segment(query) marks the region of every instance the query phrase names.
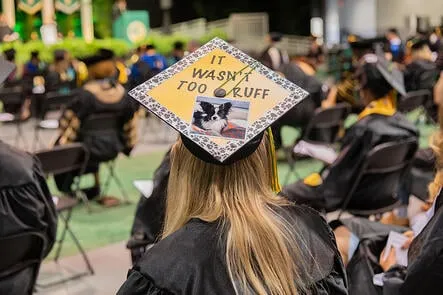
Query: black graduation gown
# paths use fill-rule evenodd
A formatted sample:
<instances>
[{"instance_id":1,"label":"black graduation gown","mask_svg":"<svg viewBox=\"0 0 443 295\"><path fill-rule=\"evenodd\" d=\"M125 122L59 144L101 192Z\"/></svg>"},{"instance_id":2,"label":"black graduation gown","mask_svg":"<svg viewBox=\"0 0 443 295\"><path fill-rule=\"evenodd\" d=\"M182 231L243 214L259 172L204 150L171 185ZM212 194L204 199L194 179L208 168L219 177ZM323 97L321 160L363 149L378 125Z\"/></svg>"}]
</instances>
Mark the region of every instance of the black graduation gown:
<instances>
[{"instance_id":1,"label":"black graduation gown","mask_svg":"<svg viewBox=\"0 0 443 295\"><path fill-rule=\"evenodd\" d=\"M182 294L235 294L233 287L226 268L224 255L225 251L224 240L218 234L219 223L207 223L197 219L191 219L185 226L153 246L133 269L129 271L128 278L119 291L117 295ZM295 222L300 234L304 238L305 246L301 246L303 255L306 255L308 272L314 280L309 286L310 294L324 295L329 294L347 294L347 282L342 262L335 243L334 235L324 220L313 210L306 207L295 206L284 210L282 215Z\"/></svg>"},{"instance_id":2,"label":"black graduation gown","mask_svg":"<svg viewBox=\"0 0 443 295\"><path fill-rule=\"evenodd\" d=\"M423 90L425 89L431 91L431 96L428 101L426 101L424 106L426 111L431 118L436 122L438 114L438 107L434 103L433 98L433 88L437 81L439 77L439 71L435 63L430 61L424 60L417 60L407 65L404 73L405 85L406 89L408 92L412 91Z\"/></svg>"},{"instance_id":3,"label":"black graduation gown","mask_svg":"<svg viewBox=\"0 0 443 295\"><path fill-rule=\"evenodd\" d=\"M98 171L99 163L108 161L116 158L120 152L129 155L136 142L137 130L134 117L135 104L120 84L113 86L106 82L102 81L91 81L75 93L75 98L66 108L60 120L60 135L56 142L56 145L62 145L74 142L82 142L90 152L87 173ZM102 130L96 130L87 132L83 132L82 127L82 122L89 117L97 114L115 114L120 120L119 125L121 129L104 132ZM64 192L69 192L75 173L58 174L55 178L56 182L59 189Z\"/></svg>"},{"instance_id":4,"label":"black graduation gown","mask_svg":"<svg viewBox=\"0 0 443 295\"><path fill-rule=\"evenodd\" d=\"M415 126L408 121L401 113L396 113L392 116L386 116L378 114L371 114L361 119L350 128L346 132L342 145L341 152L337 160L322 172L323 183L319 186L310 186L306 184L302 180L284 187L283 192L289 199L299 203L305 203L310 205L317 209L325 209L328 211L333 211L339 208L351 186L354 182L358 171L360 170L365 158L372 148L382 143L393 142L412 138L418 140L418 131ZM375 207L383 207L390 204L377 203L383 200L376 200L377 182L381 180L375 178L371 178L356 188L355 197L350 203L348 207L362 210Z\"/></svg>"},{"instance_id":5,"label":"black graduation gown","mask_svg":"<svg viewBox=\"0 0 443 295\"><path fill-rule=\"evenodd\" d=\"M395 295L399 294L410 295L419 295L419 294L434 295L441 294L443 289L443 193L440 193L436 201L434 215L419 235L413 241L409 249L408 256L408 261L407 274L399 293L392 289L387 295Z\"/></svg>"},{"instance_id":6,"label":"black graduation gown","mask_svg":"<svg viewBox=\"0 0 443 295\"><path fill-rule=\"evenodd\" d=\"M324 94L322 88L322 83L317 78L308 75L303 72L300 67L293 63L289 63L282 66L280 70L288 80L294 83L309 92L309 96L285 114L272 125L272 129L274 137L274 141L277 149L281 147L282 142L281 135L281 128L284 126L288 126L304 129L308 124L316 109L321 106Z\"/></svg>"},{"instance_id":7,"label":"black graduation gown","mask_svg":"<svg viewBox=\"0 0 443 295\"><path fill-rule=\"evenodd\" d=\"M166 201L166 192L170 169L170 151L168 151L159 167L157 169L154 174L153 185L153 190L150 197L141 196L137 206L133 224L131 231L131 237L126 247L131 250L132 261L134 265L145 251L145 247L156 242L160 236L164 221Z\"/></svg>"},{"instance_id":8,"label":"black graduation gown","mask_svg":"<svg viewBox=\"0 0 443 295\"><path fill-rule=\"evenodd\" d=\"M57 216L51 194L48 189L44 175L39 165L38 160L26 153L18 150L0 141L0 236L4 237L28 231L35 231L39 232L45 236L47 240L47 244L44 250L44 258L49 253L53 246L56 237L57 223ZM31 282L31 269L25 269L17 274L0 281L0 294L25 294L28 287ZM6 253L1 253L1 255L9 255Z\"/></svg>"},{"instance_id":9,"label":"black graduation gown","mask_svg":"<svg viewBox=\"0 0 443 295\"><path fill-rule=\"evenodd\" d=\"M398 226L382 224L378 222L372 222L367 219L355 217L341 220L335 220L330 223L331 227L335 230L339 226L344 226L359 238L360 242L356 250L347 265L346 270L349 285L348 290L350 295L381 295L383 290L382 288L373 284L373 275L384 272L379 263L379 258L386 245L387 239L391 230L400 233L406 232L409 228Z\"/></svg>"}]
</instances>

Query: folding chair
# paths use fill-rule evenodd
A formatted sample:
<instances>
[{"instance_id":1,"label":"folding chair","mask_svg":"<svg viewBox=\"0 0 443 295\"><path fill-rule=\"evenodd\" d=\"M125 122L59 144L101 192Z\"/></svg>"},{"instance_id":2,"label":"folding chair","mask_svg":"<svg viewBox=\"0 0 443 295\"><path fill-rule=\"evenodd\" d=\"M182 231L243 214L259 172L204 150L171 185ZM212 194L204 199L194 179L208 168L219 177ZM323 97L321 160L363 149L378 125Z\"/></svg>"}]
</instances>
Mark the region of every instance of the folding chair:
<instances>
[{"instance_id":1,"label":"folding chair","mask_svg":"<svg viewBox=\"0 0 443 295\"><path fill-rule=\"evenodd\" d=\"M339 138L339 133L344 127L344 122L351 110L350 105L342 103L333 107L325 109L320 108L316 110L314 115L310 121L299 139L297 139L295 144L287 152L287 160L290 168L285 178L284 184L288 183L291 173L295 173L295 162L307 156L302 154L297 154L293 152L294 148L299 142L303 141L314 144L324 146L329 146L335 143Z\"/></svg>"},{"instance_id":2,"label":"folding chair","mask_svg":"<svg viewBox=\"0 0 443 295\"><path fill-rule=\"evenodd\" d=\"M103 134L109 132L113 132L118 131L122 128L121 123L120 116L116 114L105 114L100 114L92 115L87 118L83 120L81 125L80 130L81 137L90 134L94 134L95 137L98 131ZM125 204L130 204L129 197L124 187L115 170L117 157L102 163L108 167L108 176L107 176L104 184L101 188L101 195L106 195L112 180L114 180L117 186L122 194Z\"/></svg>"},{"instance_id":3,"label":"folding chair","mask_svg":"<svg viewBox=\"0 0 443 295\"><path fill-rule=\"evenodd\" d=\"M47 244L47 240L43 234L39 232L29 231L0 238L0 253L2 253L2 259L0 259L0 292L7 292L1 294L25 294L30 295L33 293L40 266L43 259L44 252ZM8 283L8 278L27 270L29 270L29 281L25 280L21 280L20 283L14 282Z\"/></svg>"},{"instance_id":4,"label":"folding chair","mask_svg":"<svg viewBox=\"0 0 443 295\"><path fill-rule=\"evenodd\" d=\"M367 156L358 175L356 177L342 204L338 218L346 211L353 215L368 217L372 215L380 215L393 209L399 205L399 201L396 197L399 185L403 177L410 167L410 164L418 148L418 142L414 139L406 140L381 144L373 148Z\"/></svg>"},{"instance_id":5,"label":"folding chair","mask_svg":"<svg viewBox=\"0 0 443 295\"><path fill-rule=\"evenodd\" d=\"M16 87L12 88L4 88L0 89L0 101L3 103L3 107L5 111L0 113L0 123L12 123L16 125L16 133L14 141L15 141L14 145L18 147L20 140L22 143L24 149L27 149L27 143L24 136L21 123L23 122L21 115L22 110L25 100L25 96L21 88L22 87Z\"/></svg>"},{"instance_id":6,"label":"folding chair","mask_svg":"<svg viewBox=\"0 0 443 295\"><path fill-rule=\"evenodd\" d=\"M51 119L47 118L48 114L53 111L59 111L63 110L65 106L73 100L75 96L72 94L61 94L57 92L52 92L45 94L39 115L36 121L34 130L33 151L36 151L41 142L40 131L43 130L51 130L58 129L59 125L58 119Z\"/></svg>"},{"instance_id":7,"label":"folding chair","mask_svg":"<svg viewBox=\"0 0 443 295\"><path fill-rule=\"evenodd\" d=\"M66 234L70 235L81 254L89 271L80 273L68 278L43 286L46 287L52 285L61 283L87 275L93 275L94 271L85 251L69 225L72 215L72 211L78 203L78 199L81 199L87 206L90 212L88 198L80 191L80 176L84 173L89 157L89 153L83 144L77 143L67 145L59 146L52 149L41 151L35 154L40 161L43 170L46 175L56 175L67 172L78 171L78 176L74 179L73 192L77 198L53 197L58 214L63 223L63 228L60 239L58 240L54 260L57 264Z\"/></svg>"},{"instance_id":8,"label":"folding chair","mask_svg":"<svg viewBox=\"0 0 443 295\"><path fill-rule=\"evenodd\" d=\"M430 119L424 107L429 101L432 97L432 93L428 90L420 90L416 91L408 92L406 96L399 98L397 106L398 111L406 114L416 110L420 110L419 115L415 123L418 123L422 117L426 116Z\"/></svg>"}]
</instances>

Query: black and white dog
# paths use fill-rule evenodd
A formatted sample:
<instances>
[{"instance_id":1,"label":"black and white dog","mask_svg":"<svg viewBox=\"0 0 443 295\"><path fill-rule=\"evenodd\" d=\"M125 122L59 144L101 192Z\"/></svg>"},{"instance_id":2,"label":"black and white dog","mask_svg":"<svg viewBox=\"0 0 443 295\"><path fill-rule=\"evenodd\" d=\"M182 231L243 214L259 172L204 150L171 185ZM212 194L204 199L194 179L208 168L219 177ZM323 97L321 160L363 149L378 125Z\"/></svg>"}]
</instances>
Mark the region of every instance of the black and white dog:
<instances>
[{"instance_id":1,"label":"black and white dog","mask_svg":"<svg viewBox=\"0 0 443 295\"><path fill-rule=\"evenodd\" d=\"M218 106L214 106L213 104L206 102L202 101L195 107L193 117L193 125L205 130L209 130L221 134L222 130L228 125L228 115L231 109L232 105L230 102L227 102Z\"/></svg>"}]
</instances>

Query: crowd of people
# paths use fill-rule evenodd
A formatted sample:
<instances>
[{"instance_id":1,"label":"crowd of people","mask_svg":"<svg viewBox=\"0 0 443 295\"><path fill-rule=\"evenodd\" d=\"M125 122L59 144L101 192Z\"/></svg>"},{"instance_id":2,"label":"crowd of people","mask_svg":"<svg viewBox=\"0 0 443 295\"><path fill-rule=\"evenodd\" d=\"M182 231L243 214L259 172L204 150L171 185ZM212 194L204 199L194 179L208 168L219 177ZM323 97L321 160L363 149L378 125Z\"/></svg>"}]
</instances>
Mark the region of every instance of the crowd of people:
<instances>
[{"instance_id":1,"label":"crowd of people","mask_svg":"<svg viewBox=\"0 0 443 295\"><path fill-rule=\"evenodd\" d=\"M417 34L403 42L396 29L390 29L384 37L368 39L350 35L348 46L352 52L352 67L341 72L341 78L332 85L326 85L315 76L326 56L316 37L312 39L312 46L303 54L290 56L280 48L281 33L270 33L265 50L255 56L261 63L309 93L308 97L267 124L265 131L249 139L224 163L217 159L218 154L204 149L182 129L176 129L181 134L170 148L154 175L154 187L150 198L140 197L128 245L134 266L117 294L399 294L439 294L442 286L439 279L443 274L442 196L443 134L443 45L441 32L438 28L430 32ZM90 56L75 60L66 50L55 50L52 64L41 62L38 52L32 52L28 62L7 73L2 89L21 89L26 99L18 111L4 103L3 112L18 112L21 121L39 113L39 103L50 95L71 96L59 119L59 129L51 147L82 142L90 153L85 173L94 174L94 185L83 190L88 199L97 199L104 206L118 206L118 198L102 194L99 173L100 164L113 160L120 154L130 155L137 143L137 130L141 107L127 92L157 75L198 49L199 43L191 40L187 45L176 41L169 57L159 54L153 44L138 47L130 58L116 57L112 50L102 49ZM48 255L55 240L57 221L55 207L38 160L30 155L0 141L0 218L4 221L0 227L0 238L31 230L41 232L47 240L42 256ZM276 175L276 151L283 150L282 126L299 128L302 134L317 111L333 108L345 103L358 118L349 128L339 131L336 155L322 170L280 189ZM428 149L418 149L419 128L396 108L410 93L426 89L429 94L423 104L427 123L438 127ZM396 143L410 144L410 150L392 151L391 159L400 158L408 162L401 174L369 175L361 181L359 172L366 168L369 155L378 147ZM25 294L33 282L29 270L25 269L0 279L0 294ZM416 181L414 171L432 174L429 187L418 208L411 209L412 186ZM326 221L325 214L345 208L364 212L375 209L390 208L378 219L352 217ZM102 114L115 116L115 130L104 132L99 128L87 129L89 119ZM57 188L68 196L75 197L72 186L77 174L69 171L55 176ZM392 231L403 235L406 241L400 247L390 247ZM7 63L15 63L15 49L2 52ZM388 182L395 185L389 199L381 193ZM406 261L399 261L399 252L408 250ZM401 203L391 210L393 199ZM352 189L354 198L346 199ZM166 97L172 103L177 97Z\"/></svg>"}]
</instances>

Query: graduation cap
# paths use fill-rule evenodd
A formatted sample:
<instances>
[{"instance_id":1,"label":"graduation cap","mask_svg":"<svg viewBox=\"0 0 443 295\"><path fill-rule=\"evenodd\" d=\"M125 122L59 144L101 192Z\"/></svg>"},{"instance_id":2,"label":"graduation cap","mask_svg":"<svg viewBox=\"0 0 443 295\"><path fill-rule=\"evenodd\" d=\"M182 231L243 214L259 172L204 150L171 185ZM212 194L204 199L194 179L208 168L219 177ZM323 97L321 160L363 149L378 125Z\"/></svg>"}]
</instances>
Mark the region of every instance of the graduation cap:
<instances>
[{"instance_id":1,"label":"graduation cap","mask_svg":"<svg viewBox=\"0 0 443 295\"><path fill-rule=\"evenodd\" d=\"M407 47L413 50L417 50L420 49L426 45L429 45L429 40L425 38L421 37L414 37L410 39L409 39L406 44Z\"/></svg>"},{"instance_id":2,"label":"graduation cap","mask_svg":"<svg viewBox=\"0 0 443 295\"><path fill-rule=\"evenodd\" d=\"M129 94L161 119L180 133L183 143L192 154L206 162L221 165L228 165L251 154L258 146L266 129L308 95L307 92L221 39L215 38L164 71L129 92Z\"/></svg>"},{"instance_id":3,"label":"graduation cap","mask_svg":"<svg viewBox=\"0 0 443 295\"><path fill-rule=\"evenodd\" d=\"M112 60L114 57L115 56L113 51L111 50L105 49L101 48L103 49L99 49L97 53L93 55L86 57L80 60L87 66L91 66L98 63L103 61Z\"/></svg>"},{"instance_id":4,"label":"graduation cap","mask_svg":"<svg viewBox=\"0 0 443 295\"><path fill-rule=\"evenodd\" d=\"M376 54L366 54L362 59L360 68L357 72L357 76L360 76L362 87L368 86L374 89L378 88L382 88L386 86L386 83L382 83L385 81L389 84L389 87L393 88L404 97L406 95L406 91L404 83L404 78L403 73L399 70L395 64L389 61L385 57L384 52L379 45L376 49ZM385 89L381 89L382 91Z\"/></svg>"},{"instance_id":5,"label":"graduation cap","mask_svg":"<svg viewBox=\"0 0 443 295\"><path fill-rule=\"evenodd\" d=\"M14 71L16 67L15 64L8 61L0 57L0 83L3 83L10 74Z\"/></svg>"},{"instance_id":6,"label":"graduation cap","mask_svg":"<svg viewBox=\"0 0 443 295\"><path fill-rule=\"evenodd\" d=\"M367 39L361 39L356 36L351 40L355 40L350 42L349 41L350 46L352 49L363 50L369 49L370 50L374 50L376 45L379 44L385 44L388 40L384 37L379 37Z\"/></svg>"}]
</instances>

